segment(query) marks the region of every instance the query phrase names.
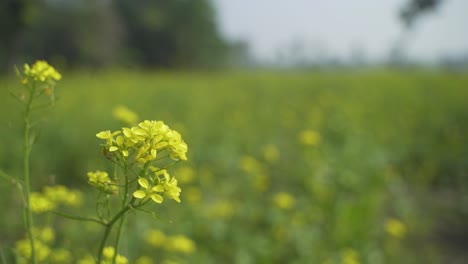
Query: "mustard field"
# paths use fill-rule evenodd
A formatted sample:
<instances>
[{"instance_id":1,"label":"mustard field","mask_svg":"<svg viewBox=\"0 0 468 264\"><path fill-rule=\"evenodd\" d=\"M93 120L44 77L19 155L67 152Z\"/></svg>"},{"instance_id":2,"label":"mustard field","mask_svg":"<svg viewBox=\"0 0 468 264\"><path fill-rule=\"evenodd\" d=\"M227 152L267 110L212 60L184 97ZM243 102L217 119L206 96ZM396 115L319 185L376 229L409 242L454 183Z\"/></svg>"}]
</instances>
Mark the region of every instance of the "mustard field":
<instances>
[{"instance_id":1,"label":"mustard field","mask_svg":"<svg viewBox=\"0 0 468 264\"><path fill-rule=\"evenodd\" d=\"M159 201L141 181L132 183L142 193L127 196L150 201L141 212L130 208L123 223L116 263L148 264L153 263L314 263L326 264L393 263L462 263L466 256L468 204L468 74L461 72L375 69L323 71L181 72L132 71L64 72L55 87L56 106L32 117L41 121L34 128L30 167L31 181L31 205L46 209L33 212L36 253L42 263L95 263L107 215L115 214L114 206L121 200L111 189L105 194L99 192L91 182L88 173L103 169L111 175L115 168L103 151L103 139L95 136L102 131L116 131L146 120L160 120L179 133L188 147L187 158L166 169L177 181L181 202L164 197L164 203ZM21 179L23 168L22 107L11 95L22 85L15 77L0 79L0 168L3 176L0 180L0 236L1 260L7 263L27 263L28 246L22 215L23 200L15 179ZM101 209L102 223L72 219L60 215L95 218ZM107 243L112 246L118 234L112 230ZM104 200L108 202L109 209L98 204ZM60 201L49 206L46 199Z\"/></svg>"}]
</instances>

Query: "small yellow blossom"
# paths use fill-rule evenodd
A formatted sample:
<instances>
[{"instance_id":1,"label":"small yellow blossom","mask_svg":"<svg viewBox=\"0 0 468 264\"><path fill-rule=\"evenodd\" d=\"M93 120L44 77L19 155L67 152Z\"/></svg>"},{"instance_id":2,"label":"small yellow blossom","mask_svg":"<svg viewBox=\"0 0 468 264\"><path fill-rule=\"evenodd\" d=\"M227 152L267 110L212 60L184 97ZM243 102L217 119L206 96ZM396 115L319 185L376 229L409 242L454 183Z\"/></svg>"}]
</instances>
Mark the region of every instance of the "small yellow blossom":
<instances>
[{"instance_id":1,"label":"small yellow blossom","mask_svg":"<svg viewBox=\"0 0 468 264\"><path fill-rule=\"evenodd\" d=\"M406 233L406 227L401 221L397 219L391 218L392 219L388 219L385 224L385 228L386 232L392 236L400 239L404 237Z\"/></svg>"},{"instance_id":2,"label":"small yellow blossom","mask_svg":"<svg viewBox=\"0 0 468 264\"><path fill-rule=\"evenodd\" d=\"M77 261L77 264L96 264L96 260L91 255L87 255Z\"/></svg>"},{"instance_id":3,"label":"small yellow blossom","mask_svg":"<svg viewBox=\"0 0 468 264\"><path fill-rule=\"evenodd\" d=\"M347 248L349 249L345 249L342 253L341 262L341 264L360 264L359 258L359 254L353 249Z\"/></svg>"},{"instance_id":4,"label":"small yellow blossom","mask_svg":"<svg viewBox=\"0 0 468 264\"><path fill-rule=\"evenodd\" d=\"M19 256L29 260L31 257L31 243L29 239L22 239L24 240L17 241L15 249ZM51 253L51 249L45 244L39 240L36 240L34 244L35 252L37 260L41 262L45 260L49 255Z\"/></svg>"},{"instance_id":5,"label":"small yellow blossom","mask_svg":"<svg viewBox=\"0 0 468 264\"><path fill-rule=\"evenodd\" d=\"M184 196L188 202L192 203L193 204L197 204L201 201L202 197L202 193L201 192L198 188L194 187L189 187L185 192L184 190L185 195Z\"/></svg>"},{"instance_id":6,"label":"small yellow blossom","mask_svg":"<svg viewBox=\"0 0 468 264\"><path fill-rule=\"evenodd\" d=\"M150 245L154 247L162 247L166 241L166 235L162 232L159 230L158 230L152 229L154 230L150 230L145 237L145 241Z\"/></svg>"},{"instance_id":7,"label":"small yellow blossom","mask_svg":"<svg viewBox=\"0 0 468 264\"><path fill-rule=\"evenodd\" d=\"M159 185L154 186L150 186L147 179L143 178L139 178L138 181L139 185L145 190L138 190L133 193L134 198L143 199L147 197L151 198L154 202L158 203L162 203L163 199L163 198L159 193L165 192L163 186Z\"/></svg>"},{"instance_id":8,"label":"small yellow blossom","mask_svg":"<svg viewBox=\"0 0 468 264\"><path fill-rule=\"evenodd\" d=\"M301 132L300 132L298 138L299 136L299 140L303 145L314 146L315 146L319 144L321 139L320 135L317 131L311 130L305 130Z\"/></svg>"},{"instance_id":9,"label":"small yellow blossom","mask_svg":"<svg viewBox=\"0 0 468 264\"><path fill-rule=\"evenodd\" d=\"M72 258L72 256L71 252L65 249L55 249L51 251L50 257L51 263L55 263L59 264L64 263L70 263Z\"/></svg>"},{"instance_id":10,"label":"small yellow blossom","mask_svg":"<svg viewBox=\"0 0 468 264\"><path fill-rule=\"evenodd\" d=\"M54 230L50 227L46 227L42 228L33 228L32 233L33 231L33 236L42 241L48 243L53 242L55 238L55 234Z\"/></svg>"},{"instance_id":11,"label":"small yellow blossom","mask_svg":"<svg viewBox=\"0 0 468 264\"><path fill-rule=\"evenodd\" d=\"M187 166L183 166L181 167L180 167L174 171L174 175L176 175L179 182L185 184L192 183L195 177L195 174L193 169Z\"/></svg>"},{"instance_id":12,"label":"small yellow blossom","mask_svg":"<svg viewBox=\"0 0 468 264\"><path fill-rule=\"evenodd\" d=\"M263 170L263 169L259 161L257 161L254 157L248 156L244 156L243 158L242 156L240 163L240 167L245 171L252 174L256 174L262 172Z\"/></svg>"},{"instance_id":13,"label":"small yellow blossom","mask_svg":"<svg viewBox=\"0 0 468 264\"><path fill-rule=\"evenodd\" d=\"M235 211L235 205L231 202L227 200L220 200L213 204L209 209L208 213L209 217L224 219L229 218L234 215Z\"/></svg>"},{"instance_id":14,"label":"small yellow blossom","mask_svg":"<svg viewBox=\"0 0 468 264\"><path fill-rule=\"evenodd\" d=\"M153 261L150 257L146 256L143 256L139 257L139 258L135 260L135 264L151 264L155 263Z\"/></svg>"},{"instance_id":15,"label":"small yellow blossom","mask_svg":"<svg viewBox=\"0 0 468 264\"><path fill-rule=\"evenodd\" d=\"M30 207L32 212L37 213L41 213L53 210L56 208L56 204L51 200L41 193L34 192L30 194Z\"/></svg>"},{"instance_id":16,"label":"small yellow blossom","mask_svg":"<svg viewBox=\"0 0 468 264\"><path fill-rule=\"evenodd\" d=\"M138 180L139 186L144 190L138 190L133 193L134 198L143 199L147 197L151 198L154 202L158 203L162 203L163 199L162 195L163 195L178 202L181 202L180 198L179 198L181 191L177 184L178 184L177 180L173 177L170 176L167 170L161 169L151 166L150 168L154 173L154 180L151 181L155 183L152 186L146 178L141 178Z\"/></svg>"},{"instance_id":17,"label":"small yellow blossom","mask_svg":"<svg viewBox=\"0 0 468 264\"><path fill-rule=\"evenodd\" d=\"M115 118L120 121L128 125L135 125L138 119L138 115L125 106L121 105L117 105L119 106L114 107L112 112L114 117Z\"/></svg>"},{"instance_id":18,"label":"small yellow blossom","mask_svg":"<svg viewBox=\"0 0 468 264\"><path fill-rule=\"evenodd\" d=\"M118 188L115 184L109 177L107 172L97 170L97 171L93 172L89 172L87 173L88 177L88 183L92 185L97 187L107 193L116 194L118 193Z\"/></svg>"},{"instance_id":19,"label":"small yellow blossom","mask_svg":"<svg viewBox=\"0 0 468 264\"><path fill-rule=\"evenodd\" d=\"M27 64L24 65L24 76L29 77L36 81L46 82L47 81L56 81L60 80L62 76L51 66L45 61L40 60L35 62L32 66L32 67ZM26 83L27 83L27 79L26 81L22 81Z\"/></svg>"},{"instance_id":20,"label":"small yellow blossom","mask_svg":"<svg viewBox=\"0 0 468 264\"><path fill-rule=\"evenodd\" d=\"M287 210L293 208L295 204L295 198L291 195L288 193L284 192L280 192L276 194L273 199L274 203L278 208Z\"/></svg>"},{"instance_id":21,"label":"small yellow blossom","mask_svg":"<svg viewBox=\"0 0 468 264\"><path fill-rule=\"evenodd\" d=\"M104 258L104 260L103 262L107 264L108 263L112 263L113 258L116 253L114 247L110 246L104 248L102 253ZM119 264L128 264L128 259L125 257L119 254L117 254L116 259L116 263Z\"/></svg>"},{"instance_id":22,"label":"small yellow blossom","mask_svg":"<svg viewBox=\"0 0 468 264\"><path fill-rule=\"evenodd\" d=\"M181 235L175 235L177 236L172 236L166 239L165 247L168 251L172 251L181 253L185 254L189 254L194 252L196 248L195 243L190 239L185 236Z\"/></svg>"},{"instance_id":23,"label":"small yellow blossom","mask_svg":"<svg viewBox=\"0 0 468 264\"><path fill-rule=\"evenodd\" d=\"M267 144L263 149L263 155L265 160L271 163L272 163L276 162L279 158L280 154L278 149L275 145L271 144Z\"/></svg>"},{"instance_id":24,"label":"small yellow blossom","mask_svg":"<svg viewBox=\"0 0 468 264\"><path fill-rule=\"evenodd\" d=\"M43 192L46 197L52 201L58 203L62 203L66 205L73 206L77 206L81 204L81 193L78 191L73 191L61 185L56 185L54 186L48 186L44 187L44 191Z\"/></svg>"}]
</instances>

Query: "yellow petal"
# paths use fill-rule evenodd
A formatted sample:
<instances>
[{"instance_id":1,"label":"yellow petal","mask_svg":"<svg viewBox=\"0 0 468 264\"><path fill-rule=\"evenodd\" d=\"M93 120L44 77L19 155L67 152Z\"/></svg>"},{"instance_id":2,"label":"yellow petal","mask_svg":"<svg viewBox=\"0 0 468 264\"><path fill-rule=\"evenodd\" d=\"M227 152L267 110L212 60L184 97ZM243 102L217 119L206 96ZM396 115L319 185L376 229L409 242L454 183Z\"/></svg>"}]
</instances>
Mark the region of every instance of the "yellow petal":
<instances>
[{"instance_id":1,"label":"yellow petal","mask_svg":"<svg viewBox=\"0 0 468 264\"><path fill-rule=\"evenodd\" d=\"M150 196L153 201L157 203L162 203L163 199L161 195L155 194L151 194Z\"/></svg>"},{"instance_id":2,"label":"yellow petal","mask_svg":"<svg viewBox=\"0 0 468 264\"><path fill-rule=\"evenodd\" d=\"M149 185L147 179L143 178L140 178L138 181L140 186L141 186L146 189L150 188L149 187Z\"/></svg>"},{"instance_id":3,"label":"yellow petal","mask_svg":"<svg viewBox=\"0 0 468 264\"><path fill-rule=\"evenodd\" d=\"M109 146L109 151L111 152L119 150L117 149L119 148L115 146L111 146L110 148Z\"/></svg>"},{"instance_id":4,"label":"yellow petal","mask_svg":"<svg viewBox=\"0 0 468 264\"><path fill-rule=\"evenodd\" d=\"M133 195L134 197L140 199L144 198L146 195L146 193L144 191L140 190L136 191L133 193Z\"/></svg>"}]
</instances>

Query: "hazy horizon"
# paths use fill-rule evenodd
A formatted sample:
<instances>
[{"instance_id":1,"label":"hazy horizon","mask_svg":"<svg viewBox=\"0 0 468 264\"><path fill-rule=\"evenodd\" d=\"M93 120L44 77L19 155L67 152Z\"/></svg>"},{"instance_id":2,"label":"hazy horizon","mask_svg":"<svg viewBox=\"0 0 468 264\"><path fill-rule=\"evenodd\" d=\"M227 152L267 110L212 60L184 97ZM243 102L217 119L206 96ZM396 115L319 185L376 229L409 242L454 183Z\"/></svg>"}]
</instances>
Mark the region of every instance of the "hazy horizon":
<instances>
[{"instance_id":1,"label":"hazy horizon","mask_svg":"<svg viewBox=\"0 0 468 264\"><path fill-rule=\"evenodd\" d=\"M279 2L264 0L238 0L234 1L224 0L214 0L222 33L230 40L245 40L249 45L252 55L257 59L263 61L273 61L281 54L290 54L299 51L308 58L333 57L346 61L354 53L369 61L378 61L387 59L391 49L402 35L403 27L398 15L399 10L408 0L396 0L374 1L370 0L346 1L332 0L328 1L298 0L290 2ZM458 0L446 0L435 11L427 13L420 18L407 36L405 44L408 57L413 60L427 62L434 62L442 57L468 56L468 27L464 27L468 21L466 14L468 7L468 1Z\"/></svg>"}]
</instances>

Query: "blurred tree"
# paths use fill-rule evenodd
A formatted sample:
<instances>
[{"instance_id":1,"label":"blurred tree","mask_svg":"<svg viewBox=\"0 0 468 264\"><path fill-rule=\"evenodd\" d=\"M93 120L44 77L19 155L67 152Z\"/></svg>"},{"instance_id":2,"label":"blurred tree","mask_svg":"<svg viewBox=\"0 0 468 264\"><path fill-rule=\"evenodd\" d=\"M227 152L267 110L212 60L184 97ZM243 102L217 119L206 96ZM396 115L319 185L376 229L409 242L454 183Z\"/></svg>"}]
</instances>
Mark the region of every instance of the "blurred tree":
<instances>
[{"instance_id":1,"label":"blurred tree","mask_svg":"<svg viewBox=\"0 0 468 264\"><path fill-rule=\"evenodd\" d=\"M411 0L401 9L400 13L400 17L404 23L407 27L411 27L414 23L415 20L422 14L432 10L438 7L442 0Z\"/></svg>"},{"instance_id":2,"label":"blurred tree","mask_svg":"<svg viewBox=\"0 0 468 264\"><path fill-rule=\"evenodd\" d=\"M12 64L39 58L49 60L56 65L81 66L105 66L122 63L156 67L183 67L214 66L224 62L229 53L229 45L219 34L215 19L215 13L210 0L176 0L172 1L154 0L129 1L123 0L108 1L84 0L74 1L62 0L0 0L0 69L10 69Z\"/></svg>"},{"instance_id":3,"label":"blurred tree","mask_svg":"<svg viewBox=\"0 0 468 264\"><path fill-rule=\"evenodd\" d=\"M153 0L130 1L122 0L115 0L116 6L127 32L126 44L129 48L128 56L138 63L149 66L163 66L182 67L207 66L221 62L226 54L228 45L219 34L215 20L215 13L209 0L179 0L175 1Z\"/></svg>"},{"instance_id":4,"label":"blurred tree","mask_svg":"<svg viewBox=\"0 0 468 264\"><path fill-rule=\"evenodd\" d=\"M5 64L0 64L0 70L4 70L5 65L12 62L13 57L11 55L15 47L14 43L18 36L17 37L19 31L24 25L23 16L22 14L25 8L25 0L2 0L0 4L0 58L7 63Z\"/></svg>"}]
</instances>

